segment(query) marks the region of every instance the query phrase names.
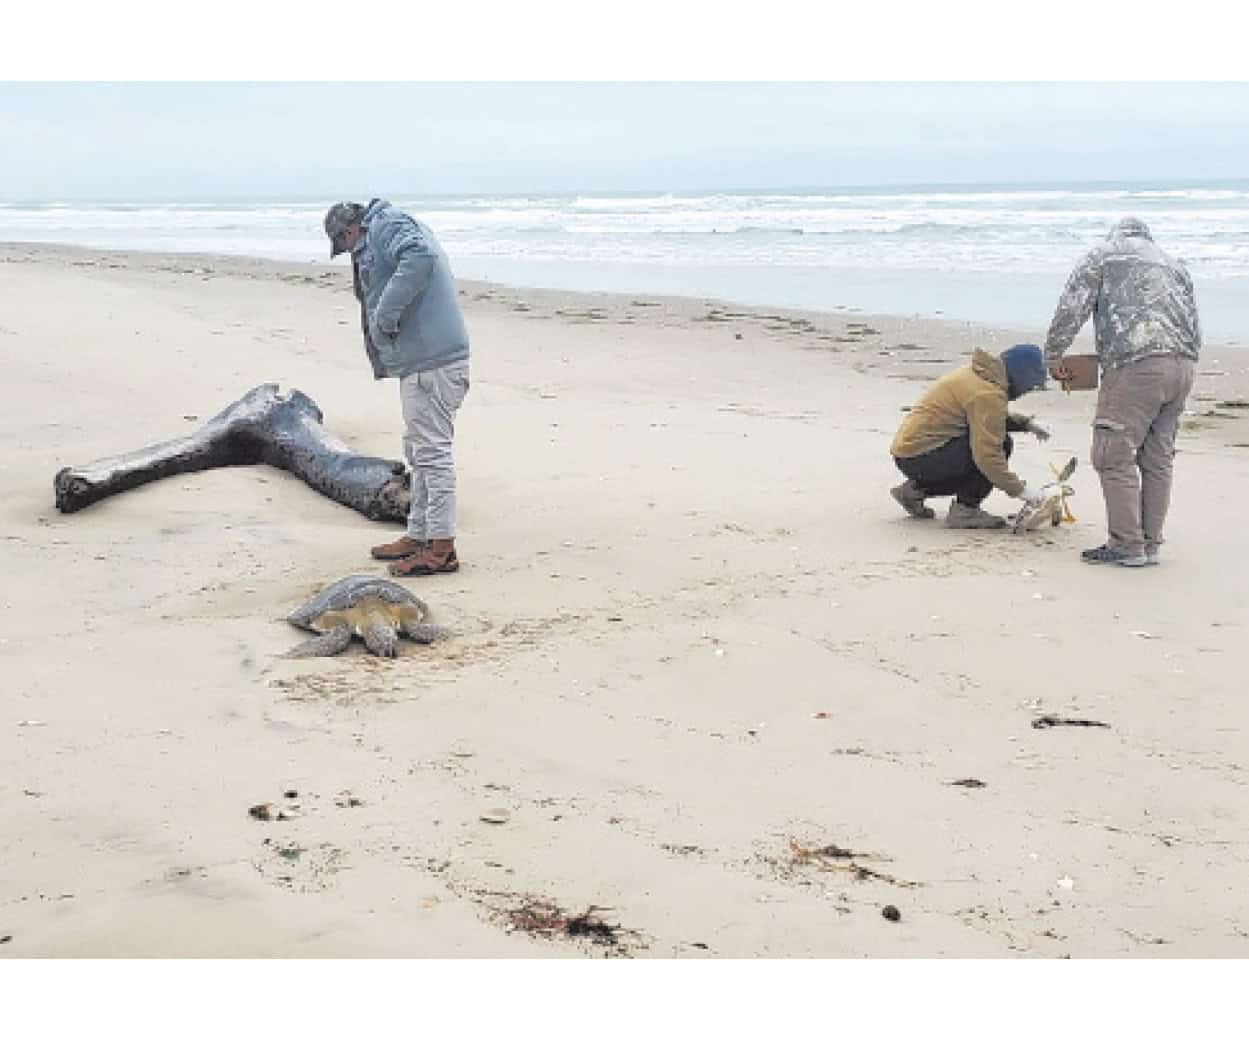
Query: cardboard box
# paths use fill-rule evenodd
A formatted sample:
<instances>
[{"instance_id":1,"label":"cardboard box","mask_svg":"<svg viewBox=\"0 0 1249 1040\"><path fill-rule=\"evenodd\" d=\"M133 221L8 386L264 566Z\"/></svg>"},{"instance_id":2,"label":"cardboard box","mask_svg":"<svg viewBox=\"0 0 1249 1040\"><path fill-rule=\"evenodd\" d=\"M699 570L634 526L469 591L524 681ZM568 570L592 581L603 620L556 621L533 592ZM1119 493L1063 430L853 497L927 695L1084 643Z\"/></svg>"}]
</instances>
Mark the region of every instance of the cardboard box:
<instances>
[{"instance_id":1,"label":"cardboard box","mask_svg":"<svg viewBox=\"0 0 1249 1040\"><path fill-rule=\"evenodd\" d=\"M1097 354L1089 355L1068 355L1061 358L1061 362L1072 374L1072 378L1063 385L1065 390L1092 390L1097 389L1099 382L1099 364Z\"/></svg>"}]
</instances>

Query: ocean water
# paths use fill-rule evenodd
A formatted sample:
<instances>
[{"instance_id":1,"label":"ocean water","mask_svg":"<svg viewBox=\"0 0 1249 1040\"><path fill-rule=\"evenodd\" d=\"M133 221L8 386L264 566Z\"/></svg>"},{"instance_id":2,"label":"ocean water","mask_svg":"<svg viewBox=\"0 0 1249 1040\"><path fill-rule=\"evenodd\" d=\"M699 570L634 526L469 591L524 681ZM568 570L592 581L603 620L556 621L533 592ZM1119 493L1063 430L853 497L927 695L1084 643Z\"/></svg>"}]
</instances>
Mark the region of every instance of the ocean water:
<instances>
[{"instance_id":1,"label":"ocean water","mask_svg":"<svg viewBox=\"0 0 1249 1040\"><path fill-rule=\"evenodd\" d=\"M1249 343L1249 181L1199 185L1071 185L660 194L392 197L393 202L427 222L443 242L458 276L517 285L695 296L749 304L946 317L1033 329L1045 328L1065 277L1079 257L1123 215L1144 218L1162 247L1185 261L1192 271L1208 342ZM0 203L0 240L52 242L121 249L254 255L293 261L329 262L320 220L330 200L263 200Z\"/></svg>"}]
</instances>

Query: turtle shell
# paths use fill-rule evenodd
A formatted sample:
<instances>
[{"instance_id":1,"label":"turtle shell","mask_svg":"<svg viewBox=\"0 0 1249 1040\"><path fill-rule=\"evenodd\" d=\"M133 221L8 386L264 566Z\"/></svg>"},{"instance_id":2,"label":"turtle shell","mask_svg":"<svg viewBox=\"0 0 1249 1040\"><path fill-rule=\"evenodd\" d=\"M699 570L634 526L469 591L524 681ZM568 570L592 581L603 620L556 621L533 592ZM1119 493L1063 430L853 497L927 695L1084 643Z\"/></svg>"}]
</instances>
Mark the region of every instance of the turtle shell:
<instances>
[{"instance_id":1,"label":"turtle shell","mask_svg":"<svg viewBox=\"0 0 1249 1040\"><path fill-rule=\"evenodd\" d=\"M418 607L423 617L429 615L425 603L402 586L394 582L371 576L356 575L343 578L326 588L292 612L286 620L297 627L312 630L313 621L329 610L341 610L348 609L367 597L375 597L397 605L410 604Z\"/></svg>"}]
</instances>

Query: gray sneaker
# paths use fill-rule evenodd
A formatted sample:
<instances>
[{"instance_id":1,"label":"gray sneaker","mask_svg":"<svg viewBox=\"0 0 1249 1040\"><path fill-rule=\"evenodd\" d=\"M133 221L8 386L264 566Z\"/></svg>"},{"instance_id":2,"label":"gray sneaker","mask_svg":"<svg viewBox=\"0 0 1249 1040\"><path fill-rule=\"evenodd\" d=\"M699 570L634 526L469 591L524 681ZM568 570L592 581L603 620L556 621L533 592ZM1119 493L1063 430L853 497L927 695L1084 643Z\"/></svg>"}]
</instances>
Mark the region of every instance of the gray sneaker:
<instances>
[{"instance_id":1,"label":"gray sneaker","mask_svg":"<svg viewBox=\"0 0 1249 1040\"><path fill-rule=\"evenodd\" d=\"M913 480L909 480L893 488L890 493L895 500L912 517L922 519L931 519L935 517L934 511L925 505L925 498L922 491Z\"/></svg>"},{"instance_id":2,"label":"gray sneaker","mask_svg":"<svg viewBox=\"0 0 1249 1040\"><path fill-rule=\"evenodd\" d=\"M996 529L1006 527L1005 519L986 512L976 507L968 506L957 501L951 503L945 523L946 528L963 529Z\"/></svg>"},{"instance_id":3,"label":"gray sneaker","mask_svg":"<svg viewBox=\"0 0 1249 1040\"><path fill-rule=\"evenodd\" d=\"M1143 567L1157 564L1157 553L1143 553L1134 555L1108 545L1104 544L1102 546L1082 551L1081 557L1084 562L1094 564L1112 564L1128 567Z\"/></svg>"}]
</instances>

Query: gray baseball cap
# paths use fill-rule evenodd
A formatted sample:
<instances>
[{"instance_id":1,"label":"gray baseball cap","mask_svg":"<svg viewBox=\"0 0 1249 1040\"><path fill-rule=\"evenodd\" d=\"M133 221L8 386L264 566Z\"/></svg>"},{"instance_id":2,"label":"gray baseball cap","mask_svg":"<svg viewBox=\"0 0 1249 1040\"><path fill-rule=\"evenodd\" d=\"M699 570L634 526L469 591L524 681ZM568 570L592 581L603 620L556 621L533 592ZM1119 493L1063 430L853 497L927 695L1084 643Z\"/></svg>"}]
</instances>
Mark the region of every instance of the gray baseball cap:
<instances>
[{"instance_id":1,"label":"gray baseball cap","mask_svg":"<svg viewBox=\"0 0 1249 1040\"><path fill-rule=\"evenodd\" d=\"M331 206L326 214L324 222L324 229L331 242L331 259L346 249L338 245L338 238L347 229L361 220L365 211L365 207L359 203L349 202L340 202Z\"/></svg>"}]
</instances>

